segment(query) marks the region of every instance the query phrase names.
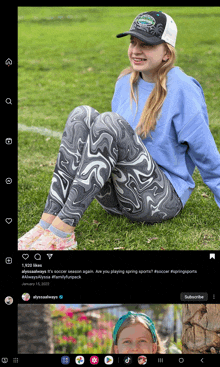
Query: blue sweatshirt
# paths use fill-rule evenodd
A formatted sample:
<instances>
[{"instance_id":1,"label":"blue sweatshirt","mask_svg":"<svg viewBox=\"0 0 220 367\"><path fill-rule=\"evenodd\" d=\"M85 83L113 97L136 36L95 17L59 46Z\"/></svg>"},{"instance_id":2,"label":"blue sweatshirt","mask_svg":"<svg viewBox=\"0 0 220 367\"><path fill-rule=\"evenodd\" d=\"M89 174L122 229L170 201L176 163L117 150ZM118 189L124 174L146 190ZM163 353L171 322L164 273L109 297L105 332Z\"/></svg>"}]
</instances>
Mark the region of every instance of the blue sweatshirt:
<instances>
[{"instance_id":1,"label":"blue sweatshirt","mask_svg":"<svg viewBox=\"0 0 220 367\"><path fill-rule=\"evenodd\" d=\"M150 154L173 185L184 206L191 194L195 186L192 176L196 165L197 166L204 182L214 194L215 202L220 208L220 155L218 151L214 140L209 128L207 109L202 88L198 81L187 75L178 67L174 67L167 73L167 94L155 130L143 141ZM117 80L114 95L112 101L112 111L117 113L127 120L131 127L135 130L147 99L154 87L155 83L149 83L140 78L138 81L138 108L133 100L132 105L132 110L130 106L130 84L129 84L131 73Z\"/></svg>"}]
</instances>

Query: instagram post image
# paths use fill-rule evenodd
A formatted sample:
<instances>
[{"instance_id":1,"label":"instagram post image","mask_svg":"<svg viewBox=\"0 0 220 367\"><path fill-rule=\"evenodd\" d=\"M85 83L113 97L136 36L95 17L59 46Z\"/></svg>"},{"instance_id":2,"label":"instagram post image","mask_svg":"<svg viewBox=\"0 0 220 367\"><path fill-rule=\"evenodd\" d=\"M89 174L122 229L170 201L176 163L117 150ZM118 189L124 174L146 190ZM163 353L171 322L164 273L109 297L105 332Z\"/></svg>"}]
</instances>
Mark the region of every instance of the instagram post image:
<instances>
[{"instance_id":1,"label":"instagram post image","mask_svg":"<svg viewBox=\"0 0 220 367\"><path fill-rule=\"evenodd\" d=\"M218 333L220 325L220 306L215 304L206 304L138 305L93 305L37 304L19 304L18 309L18 353L26 353L89 354L169 354L192 354L196 353L205 354L209 353L218 354L220 345ZM34 320L40 324L46 338L44 347L38 339L37 335L29 324L29 334L28 327L24 322L29 319ZM27 333L29 337L27 342Z\"/></svg>"},{"instance_id":2,"label":"instagram post image","mask_svg":"<svg viewBox=\"0 0 220 367\"><path fill-rule=\"evenodd\" d=\"M192 7L82 7L18 6L18 246L18 251L137 250L219 250L220 171L219 107L218 76L215 71L218 63L217 53L219 36L218 20L220 8ZM13 107L7 98L8 107ZM189 36L194 30L194 37Z\"/></svg>"}]
</instances>

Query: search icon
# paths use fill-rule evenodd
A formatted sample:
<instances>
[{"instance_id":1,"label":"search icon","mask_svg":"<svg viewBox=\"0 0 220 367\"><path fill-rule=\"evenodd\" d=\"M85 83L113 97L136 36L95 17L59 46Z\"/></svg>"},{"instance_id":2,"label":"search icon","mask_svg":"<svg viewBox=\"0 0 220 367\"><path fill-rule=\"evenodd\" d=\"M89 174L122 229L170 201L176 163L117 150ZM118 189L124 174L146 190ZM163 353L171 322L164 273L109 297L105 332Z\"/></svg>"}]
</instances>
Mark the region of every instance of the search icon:
<instances>
[{"instance_id":1,"label":"search icon","mask_svg":"<svg viewBox=\"0 0 220 367\"><path fill-rule=\"evenodd\" d=\"M5 102L8 104L9 104L13 105L12 104L11 98L6 98Z\"/></svg>"}]
</instances>

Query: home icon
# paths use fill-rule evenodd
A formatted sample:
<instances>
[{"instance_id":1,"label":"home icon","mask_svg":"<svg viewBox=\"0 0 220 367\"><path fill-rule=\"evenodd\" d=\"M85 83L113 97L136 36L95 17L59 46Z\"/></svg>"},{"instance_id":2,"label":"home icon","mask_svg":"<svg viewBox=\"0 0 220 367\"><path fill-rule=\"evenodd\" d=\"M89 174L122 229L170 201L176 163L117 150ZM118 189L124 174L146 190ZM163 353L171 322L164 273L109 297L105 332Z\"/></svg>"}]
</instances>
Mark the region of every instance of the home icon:
<instances>
[{"instance_id":1,"label":"home icon","mask_svg":"<svg viewBox=\"0 0 220 367\"><path fill-rule=\"evenodd\" d=\"M9 66L12 65L12 61L9 57L5 62L5 64Z\"/></svg>"}]
</instances>

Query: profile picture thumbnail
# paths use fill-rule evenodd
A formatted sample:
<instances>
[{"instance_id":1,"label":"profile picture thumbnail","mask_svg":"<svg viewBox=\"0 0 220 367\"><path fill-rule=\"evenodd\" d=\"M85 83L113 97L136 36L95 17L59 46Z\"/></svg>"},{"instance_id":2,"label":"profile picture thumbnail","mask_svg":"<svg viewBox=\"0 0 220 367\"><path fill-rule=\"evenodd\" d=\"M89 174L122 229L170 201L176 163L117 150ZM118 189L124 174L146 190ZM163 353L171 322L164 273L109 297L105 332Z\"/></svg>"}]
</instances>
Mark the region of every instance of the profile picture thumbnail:
<instances>
[{"instance_id":1,"label":"profile picture thumbnail","mask_svg":"<svg viewBox=\"0 0 220 367\"><path fill-rule=\"evenodd\" d=\"M7 296L5 299L5 303L8 305L11 305L13 302L13 298L11 296Z\"/></svg>"},{"instance_id":2,"label":"profile picture thumbnail","mask_svg":"<svg viewBox=\"0 0 220 367\"><path fill-rule=\"evenodd\" d=\"M28 293L23 293L22 296L23 301L29 301L30 299L30 294Z\"/></svg>"}]
</instances>

